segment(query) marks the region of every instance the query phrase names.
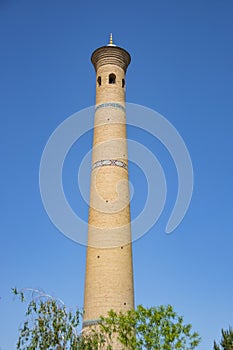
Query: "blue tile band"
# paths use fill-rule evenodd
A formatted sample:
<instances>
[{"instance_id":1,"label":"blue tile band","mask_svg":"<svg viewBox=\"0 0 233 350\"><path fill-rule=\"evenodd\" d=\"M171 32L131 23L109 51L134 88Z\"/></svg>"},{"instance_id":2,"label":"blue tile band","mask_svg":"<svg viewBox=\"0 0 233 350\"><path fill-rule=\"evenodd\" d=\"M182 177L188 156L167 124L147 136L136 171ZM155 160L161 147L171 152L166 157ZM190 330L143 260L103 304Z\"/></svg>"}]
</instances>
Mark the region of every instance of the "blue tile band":
<instances>
[{"instance_id":1,"label":"blue tile band","mask_svg":"<svg viewBox=\"0 0 233 350\"><path fill-rule=\"evenodd\" d=\"M93 320L88 320L83 322L82 326L83 328L86 327L96 325L100 323L100 319L95 319Z\"/></svg>"},{"instance_id":2,"label":"blue tile band","mask_svg":"<svg viewBox=\"0 0 233 350\"><path fill-rule=\"evenodd\" d=\"M104 104L100 104L95 107L95 111L96 111L101 108L112 107L117 108L123 110L124 113L125 111L125 107L122 105L118 103L102 103Z\"/></svg>"},{"instance_id":3,"label":"blue tile band","mask_svg":"<svg viewBox=\"0 0 233 350\"><path fill-rule=\"evenodd\" d=\"M128 168L127 164L119 160L116 160L108 159L106 160L101 160L94 163L92 167L93 171L96 168L106 166L116 166L124 168L126 170L128 170Z\"/></svg>"}]
</instances>

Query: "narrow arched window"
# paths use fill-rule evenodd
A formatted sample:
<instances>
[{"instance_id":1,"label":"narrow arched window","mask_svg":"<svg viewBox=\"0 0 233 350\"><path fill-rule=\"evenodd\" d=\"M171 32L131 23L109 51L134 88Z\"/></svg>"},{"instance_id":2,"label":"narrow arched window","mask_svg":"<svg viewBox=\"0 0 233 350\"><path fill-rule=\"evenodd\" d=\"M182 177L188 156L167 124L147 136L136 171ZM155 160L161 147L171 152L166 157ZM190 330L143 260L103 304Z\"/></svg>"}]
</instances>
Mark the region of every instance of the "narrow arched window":
<instances>
[{"instance_id":1,"label":"narrow arched window","mask_svg":"<svg viewBox=\"0 0 233 350\"><path fill-rule=\"evenodd\" d=\"M125 79L122 79L122 88L126 87L125 86Z\"/></svg>"},{"instance_id":2,"label":"narrow arched window","mask_svg":"<svg viewBox=\"0 0 233 350\"><path fill-rule=\"evenodd\" d=\"M116 75L112 73L112 74L109 75L109 84L115 84L116 82Z\"/></svg>"},{"instance_id":3,"label":"narrow arched window","mask_svg":"<svg viewBox=\"0 0 233 350\"><path fill-rule=\"evenodd\" d=\"M101 86L101 77L99 76L97 80L98 86Z\"/></svg>"}]
</instances>

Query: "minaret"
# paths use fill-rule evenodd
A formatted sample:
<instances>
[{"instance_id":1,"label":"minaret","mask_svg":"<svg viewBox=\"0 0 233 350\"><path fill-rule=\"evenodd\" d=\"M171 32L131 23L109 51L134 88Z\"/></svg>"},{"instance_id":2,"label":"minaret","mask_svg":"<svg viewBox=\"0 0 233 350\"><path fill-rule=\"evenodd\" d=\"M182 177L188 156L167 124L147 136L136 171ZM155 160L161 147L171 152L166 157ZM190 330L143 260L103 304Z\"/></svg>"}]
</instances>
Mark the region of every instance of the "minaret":
<instances>
[{"instance_id":1,"label":"minaret","mask_svg":"<svg viewBox=\"0 0 233 350\"><path fill-rule=\"evenodd\" d=\"M96 72L96 98L92 160L92 167L88 231L88 242L86 262L86 269L83 328L84 330L93 325L97 324L98 320L101 315L105 316L109 310L122 311L134 308L134 299L130 215L128 173L128 165L126 131L125 90L125 74L131 59L127 51L113 44L111 34L109 44L94 50L91 59Z\"/></svg>"}]
</instances>

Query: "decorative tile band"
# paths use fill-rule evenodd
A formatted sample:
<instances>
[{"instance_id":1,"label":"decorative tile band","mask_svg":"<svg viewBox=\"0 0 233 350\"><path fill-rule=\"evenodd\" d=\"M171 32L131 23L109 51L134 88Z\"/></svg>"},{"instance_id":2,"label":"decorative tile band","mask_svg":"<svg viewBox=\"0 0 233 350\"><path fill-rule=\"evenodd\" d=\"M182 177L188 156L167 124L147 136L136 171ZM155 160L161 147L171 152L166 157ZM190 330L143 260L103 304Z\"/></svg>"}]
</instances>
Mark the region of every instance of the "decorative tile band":
<instances>
[{"instance_id":1,"label":"decorative tile band","mask_svg":"<svg viewBox=\"0 0 233 350\"><path fill-rule=\"evenodd\" d=\"M93 169L104 166L118 166L123 168L127 170L128 168L127 164L121 161L117 160L113 160L109 159L110 160L102 160L98 161L93 164L92 169Z\"/></svg>"},{"instance_id":2,"label":"decorative tile band","mask_svg":"<svg viewBox=\"0 0 233 350\"><path fill-rule=\"evenodd\" d=\"M84 327L82 328L95 325L99 324L100 320L101 319L93 319L95 320L90 320L84 321L82 325Z\"/></svg>"},{"instance_id":3,"label":"decorative tile band","mask_svg":"<svg viewBox=\"0 0 233 350\"><path fill-rule=\"evenodd\" d=\"M124 111L125 113L125 107L118 103L102 103L104 104L100 104L95 107L95 111L96 111L101 108L111 107L118 108Z\"/></svg>"}]
</instances>

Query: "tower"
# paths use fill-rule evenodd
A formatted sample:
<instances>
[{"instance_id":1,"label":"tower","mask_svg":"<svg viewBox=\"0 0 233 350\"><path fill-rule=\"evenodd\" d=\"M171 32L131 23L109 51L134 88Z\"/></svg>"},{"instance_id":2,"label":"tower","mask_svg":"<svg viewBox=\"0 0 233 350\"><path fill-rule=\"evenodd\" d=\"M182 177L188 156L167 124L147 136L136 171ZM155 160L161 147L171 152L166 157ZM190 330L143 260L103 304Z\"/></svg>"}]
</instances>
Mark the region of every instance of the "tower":
<instances>
[{"instance_id":1,"label":"tower","mask_svg":"<svg viewBox=\"0 0 233 350\"><path fill-rule=\"evenodd\" d=\"M126 137L125 85L125 74L131 59L128 51L114 45L111 37L108 45L96 49L93 53L91 59L96 72L96 99L92 159L92 167L88 229L88 243L86 261L86 268L83 329L97 323L100 316L105 316L109 310L122 311L134 308L134 299L130 215L128 172L127 142Z\"/></svg>"}]
</instances>

